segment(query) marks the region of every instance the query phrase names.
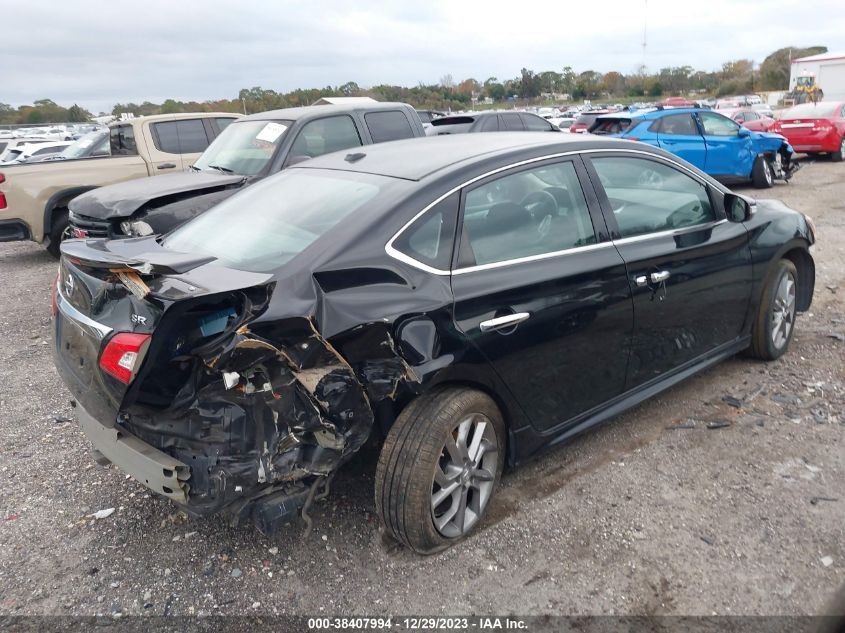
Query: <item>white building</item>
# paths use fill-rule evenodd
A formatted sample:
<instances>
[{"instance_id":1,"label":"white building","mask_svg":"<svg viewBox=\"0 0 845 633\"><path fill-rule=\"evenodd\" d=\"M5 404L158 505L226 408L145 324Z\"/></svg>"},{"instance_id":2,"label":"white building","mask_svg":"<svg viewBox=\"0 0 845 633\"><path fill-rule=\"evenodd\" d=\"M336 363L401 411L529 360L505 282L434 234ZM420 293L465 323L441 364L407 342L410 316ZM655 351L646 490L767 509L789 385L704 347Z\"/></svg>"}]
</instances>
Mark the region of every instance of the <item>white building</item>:
<instances>
[{"instance_id":1,"label":"white building","mask_svg":"<svg viewBox=\"0 0 845 633\"><path fill-rule=\"evenodd\" d=\"M824 53L792 60L789 89L794 90L798 77L810 75L814 76L816 83L822 90L824 94L824 100L845 101L845 51Z\"/></svg>"}]
</instances>

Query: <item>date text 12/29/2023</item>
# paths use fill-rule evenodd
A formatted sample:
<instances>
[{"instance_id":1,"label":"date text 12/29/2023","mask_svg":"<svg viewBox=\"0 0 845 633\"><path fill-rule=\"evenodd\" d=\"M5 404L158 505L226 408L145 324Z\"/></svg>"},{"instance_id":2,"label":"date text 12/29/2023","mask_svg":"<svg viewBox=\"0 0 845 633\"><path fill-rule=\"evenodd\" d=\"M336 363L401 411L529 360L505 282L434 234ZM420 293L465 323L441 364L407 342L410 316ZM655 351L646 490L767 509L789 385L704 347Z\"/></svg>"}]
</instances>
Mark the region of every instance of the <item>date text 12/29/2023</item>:
<instances>
[{"instance_id":1,"label":"date text 12/29/2023","mask_svg":"<svg viewBox=\"0 0 845 633\"><path fill-rule=\"evenodd\" d=\"M324 617L308 618L307 624L310 631L347 630L357 631L362 630L438 631L444 630L467 631L527 630L526 622L518 618L487 616L459 617L409 616L396 618L384 617Z\"/></svg>"}]
</instances>

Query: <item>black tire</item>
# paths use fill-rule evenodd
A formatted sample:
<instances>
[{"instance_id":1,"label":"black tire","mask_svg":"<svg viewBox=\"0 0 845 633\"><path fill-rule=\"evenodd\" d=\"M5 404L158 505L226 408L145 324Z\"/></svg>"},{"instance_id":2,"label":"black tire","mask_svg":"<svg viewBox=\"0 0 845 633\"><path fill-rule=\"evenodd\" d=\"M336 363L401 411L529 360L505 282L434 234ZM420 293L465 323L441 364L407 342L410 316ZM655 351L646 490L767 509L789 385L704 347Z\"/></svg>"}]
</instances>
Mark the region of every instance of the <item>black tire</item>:
<instances>
[{"instance_id":1,"label":"black tire","mask_svg":"<svg viewBox=\"0 0 845 633\"><path fill-rule=\"evenodd\" d=\"M484 515L500 478L505 457L505 426L501 413L493 400L482 392L466 388L442 388L419 397L405 408L389 431L381 451L375 478L375 505L387 535L420 554L431 554L444 550L472 532ZM459 426L470 417L491 422L490 427L483 427L486 434L495 433L496 448L483 453L485 473L493 478L483 480L488 491L476 519L463 534L444 535L435 523L435 486L444 491L435 481L435 470L453 472L451 463L443 470L444 457L449 462L446 443L455 440ZM457 491L445 497L443 503L463 494L463 507L468 508L467 495L473 492L470 483L459 475L451 477L458 487ZM490 467L490 455L495 456L495 468ZM473 426L473 434L482 427ZM477 495L475 501L483 499Z\"/></svg>"},{"instance_id":2,"label":"black tire","mask_svg":"<svg viewBox=\"0 0 845 633\"><path fill-rule=\"evenodd\" d=\"M760 188L769 188L773 186L774 182L774 175L770 163L764 156L760 155L755 160L752 170L752 182L755 187Z\"/></svg>"},{"instance_id":3,"label":"black tire","mask_svg":"<svg viewBox=\"0 0 845 633\"><path fill-rule=\"evenodd\" d=\"M832 162L838 162L845 161L845 135L840 139L839 150L837 151L831 152L830 157Z\"/></svg>"},{"instance_id":4,"label":"black tire","mask_svg":"<svg viewBox=\"0 0 845 633\"><path fill-rule=\"evenodd\" d=\"M69 228L68 212L67 209L55 209L52 216L51 227L49 234L49 243L46 250L57 260L60 256L60 245L67 235L66 233Z\"/></svg>"},{"instance_id":5,"label":"black tire","mask_svg":"<svg viewBox=\"0 0 845 633\"><path fill-rule=\"evenodd\" d=\"M755 358L768 361L777 359L786 352L794 332L794 326L796 312L795 308L798 292L798 276L796 266L789 260L780 260L767 283L762 295L752 330L752 341L749 350L749 355ZM789 276L794 286L790 325L785 337L781 342L775 335L776 321L775 311L783 311L779 303L778 291L783 281L785 276Z\"/></svg>"}]
</instances>

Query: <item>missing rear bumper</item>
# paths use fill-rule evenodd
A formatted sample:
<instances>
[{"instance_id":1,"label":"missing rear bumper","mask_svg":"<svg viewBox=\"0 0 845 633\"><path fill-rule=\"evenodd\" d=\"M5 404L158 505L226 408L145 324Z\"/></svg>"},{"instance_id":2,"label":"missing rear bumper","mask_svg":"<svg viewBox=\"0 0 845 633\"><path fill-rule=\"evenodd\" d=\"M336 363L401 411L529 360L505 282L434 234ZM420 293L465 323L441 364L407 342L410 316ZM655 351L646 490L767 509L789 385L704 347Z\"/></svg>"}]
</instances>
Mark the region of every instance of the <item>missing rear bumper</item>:
<instances>
[{"instance_id":1,"label":"missing rear bumper","mask_svg":"<svg viewBox=\"0 0 845 633\"><path fill-rule=\"evenodd\" d=\"M83 431L99 453L129 475L155 492L183 505L188 505L188 481L192 471L189 466L153 447L127 431L117 426L109 427L95 419L83 407L77 406L77 412Z\"/></svg>"}]
</instances>

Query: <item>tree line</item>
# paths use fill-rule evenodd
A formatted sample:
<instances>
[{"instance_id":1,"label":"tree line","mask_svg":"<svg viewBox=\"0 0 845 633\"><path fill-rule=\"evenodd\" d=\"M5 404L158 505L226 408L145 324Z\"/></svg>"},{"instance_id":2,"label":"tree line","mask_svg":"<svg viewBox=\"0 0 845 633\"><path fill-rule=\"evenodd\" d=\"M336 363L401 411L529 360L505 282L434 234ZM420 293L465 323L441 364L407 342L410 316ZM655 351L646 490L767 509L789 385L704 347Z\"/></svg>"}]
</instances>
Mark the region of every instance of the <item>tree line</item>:
<instances>
[{"instance_id":1,"label":"tree line","mask_svg":"<svg viewBox=\"0 0 845 633\"><path fill-rule=\"evenodd\" d=\"M758 67L749 58L725 62L719 70L708 72L694 69L690 66L666 67L650 73L643 67L630 74L613 71L602 73L591 70L579 72L566 65L560 72L551 70L536 72L523 67L518 77L502 80L490 76L482 81L470 77L458 82L448 73L435 84L408 87L383 84L364 89L353 81L337 86L295 90L285 93L259 87L241 89L236 98L201 101L183 101L168 99L160 104L149 102L116 104L110 114L132 113L137 116L166 113L191 112L237 112L254 113L268 110L309 105L321 97L338 96L368 96L380 101L402 101L419 108L446 110L466 109L475 101L487 99L496 103L514 99L526 103L555 99L554 95L569 95L570 100L632 98L650 99L695 93L719 96L788 89L791 59L827 52L823 45L804 48L784 47L768 55ZM0 124L21 123L30 124L85 121L92 115L75 104L66 109L46 98L16 109L0 102Z\"/></svg>"}]
</instances>

